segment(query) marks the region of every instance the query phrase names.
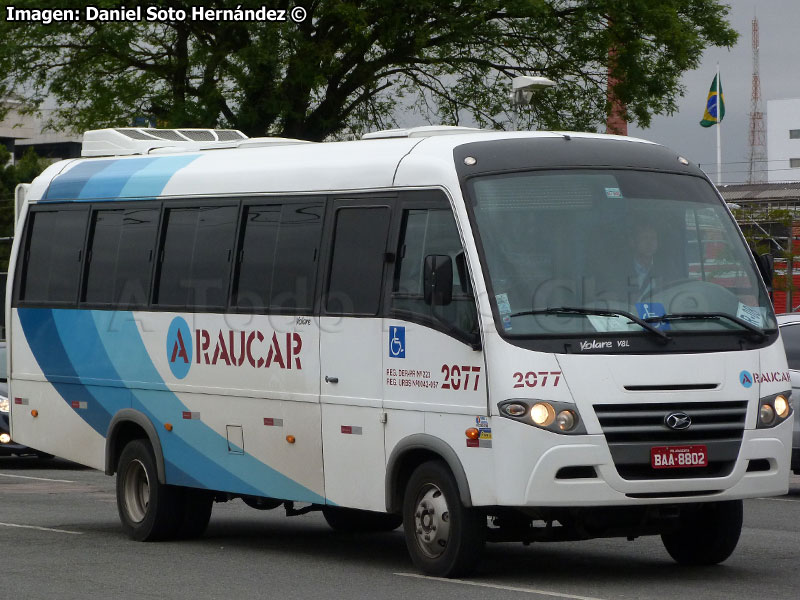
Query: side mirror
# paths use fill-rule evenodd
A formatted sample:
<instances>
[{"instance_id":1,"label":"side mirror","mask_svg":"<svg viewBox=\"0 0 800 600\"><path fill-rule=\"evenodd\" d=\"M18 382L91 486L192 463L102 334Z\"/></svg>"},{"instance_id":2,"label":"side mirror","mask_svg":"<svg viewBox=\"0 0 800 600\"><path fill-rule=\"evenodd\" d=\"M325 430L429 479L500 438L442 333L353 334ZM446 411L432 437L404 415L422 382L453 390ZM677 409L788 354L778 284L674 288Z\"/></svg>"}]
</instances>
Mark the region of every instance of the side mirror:
<instances>
[{"instance_id":1,"label":"side mirror","mask_svg":"<svg viewBox=\"0 0 800 600\"><path fill-rule=\"evenodd\" d=\"M754 252L753 254L760 272L769 292L772 292L773 286L774 262L774 257L768 253L759 255Z\"/></svg>"},{"instance_id":2,"label":"side mirror","mask_svg":"<svg viewBox=\"0 0 800 600\"><path fill-rule=\"evenodd\" d=\"M428 305L438 305L443 306L448 305L452 302L453 290L453 268L452 259L446 255L426 255L424 262L424 302Z\"/></svg>"}]
</instances>

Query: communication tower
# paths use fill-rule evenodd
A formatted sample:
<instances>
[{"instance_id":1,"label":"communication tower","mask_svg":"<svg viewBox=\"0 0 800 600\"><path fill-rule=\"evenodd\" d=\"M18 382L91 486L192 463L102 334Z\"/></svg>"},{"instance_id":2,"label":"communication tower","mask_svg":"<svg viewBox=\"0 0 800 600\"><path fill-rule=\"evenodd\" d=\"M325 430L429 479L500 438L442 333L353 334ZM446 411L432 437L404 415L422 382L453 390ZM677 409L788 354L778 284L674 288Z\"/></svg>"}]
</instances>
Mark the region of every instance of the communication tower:
<instances>
[{"instance_id":1,"label":"communication tower","mask_svg":"<svg viewBox=\"0 0 800 600\"><path fill-rule=\"evenodd\" d=\"M752 86L749 139L750 153L748 183L763 183L766 179L766 150L765 131L762 107L759 68L759 29L758 20L755 16L752 22L752 47L753 53Z\"/></svg>"}]
</instances>

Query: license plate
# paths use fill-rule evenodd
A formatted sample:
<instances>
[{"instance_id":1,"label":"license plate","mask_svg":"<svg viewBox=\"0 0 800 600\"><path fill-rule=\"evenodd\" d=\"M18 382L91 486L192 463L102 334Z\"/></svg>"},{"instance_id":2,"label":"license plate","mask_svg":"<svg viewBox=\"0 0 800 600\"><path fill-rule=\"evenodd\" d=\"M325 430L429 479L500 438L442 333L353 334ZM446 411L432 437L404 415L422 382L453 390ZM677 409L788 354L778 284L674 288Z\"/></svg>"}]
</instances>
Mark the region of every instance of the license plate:
<instances>
[{"instance_id":1,"label":"license plate","mask_svg":"<svg viewBox=\"0 0 800 600\"><path fill-rule=\"evenodd\" d=\"M651 466L656 469L671 468L681 468L704 467L708 465L707 447L704 445L688 445L684 446L651 447Z\"/></svg>"}]
</instances>

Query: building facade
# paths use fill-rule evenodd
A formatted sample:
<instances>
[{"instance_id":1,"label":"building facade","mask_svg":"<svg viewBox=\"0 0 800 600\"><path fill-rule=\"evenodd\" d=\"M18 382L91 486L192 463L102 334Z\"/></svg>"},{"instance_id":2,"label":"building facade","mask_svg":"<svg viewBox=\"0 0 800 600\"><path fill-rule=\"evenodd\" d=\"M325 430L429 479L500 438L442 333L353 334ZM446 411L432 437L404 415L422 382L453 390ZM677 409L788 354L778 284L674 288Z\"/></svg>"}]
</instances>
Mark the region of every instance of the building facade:
<instances>
[{"instance_id":1,"label":"building facade","mask_svg":"<svg viewBox=\"0 0 800 600\"><path fill-rule=\"evenodd\" d=\"M800 98L770 100L767 104L767 134L768 182L773 183L789 181L800 181Z\"/></svg>"}]
</instances>

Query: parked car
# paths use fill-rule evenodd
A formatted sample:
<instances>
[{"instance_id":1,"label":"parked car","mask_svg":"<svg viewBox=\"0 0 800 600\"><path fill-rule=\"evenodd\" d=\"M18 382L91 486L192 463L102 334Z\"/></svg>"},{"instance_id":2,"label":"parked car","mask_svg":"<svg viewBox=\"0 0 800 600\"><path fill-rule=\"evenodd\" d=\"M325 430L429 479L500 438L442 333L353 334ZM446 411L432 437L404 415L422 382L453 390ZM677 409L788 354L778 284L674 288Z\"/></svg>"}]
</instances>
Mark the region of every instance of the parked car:
<instances>
[{"instance_id":1,"label":"parked car","mask_svg":"<svg viewBox=\"0 0 800 600\"><path fill-rule=\"evenodd\" d=\"M791 466L794 474L800 474L800 313L778 314L777 318L787 357L791 380L792 390L792 403L794 411L794 423L793 444Z\"/></svg>"}]
</instances>

